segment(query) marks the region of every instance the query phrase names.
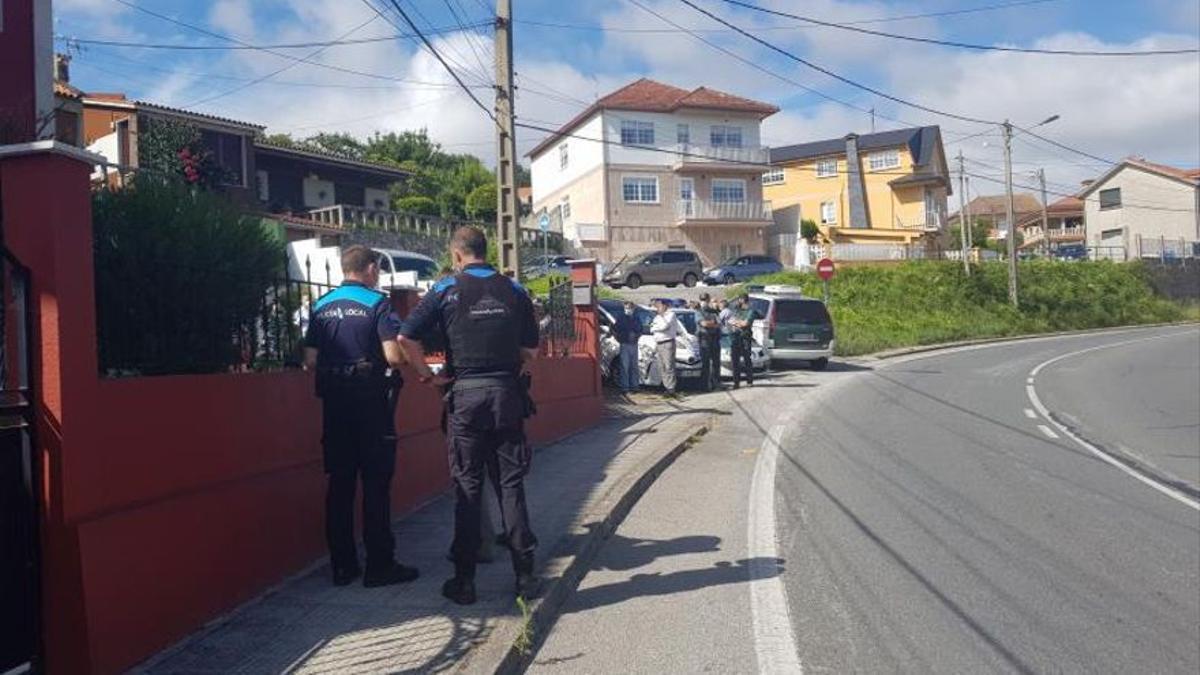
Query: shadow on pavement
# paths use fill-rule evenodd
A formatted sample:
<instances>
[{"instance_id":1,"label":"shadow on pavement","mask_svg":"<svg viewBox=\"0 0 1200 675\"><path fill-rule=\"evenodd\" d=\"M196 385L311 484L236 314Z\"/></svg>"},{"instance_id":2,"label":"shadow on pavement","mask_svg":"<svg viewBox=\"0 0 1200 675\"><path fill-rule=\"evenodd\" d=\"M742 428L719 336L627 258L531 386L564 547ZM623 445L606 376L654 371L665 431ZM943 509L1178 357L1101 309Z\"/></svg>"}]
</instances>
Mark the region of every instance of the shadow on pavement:
<instances>
[{"instance_id":1,"label":"shadow on pavement","mask_svg":"<svg viewBox=\"0 0 1200 675\"><path fill-rule=\"evenodd\" d=\"M596 568L621 571L639 568L665 556L709 552L720 550L720 537L702 535L688 536L665 540L630 538L614 533L605 541L605 557L620 561L608 564L597 564Z\"/></svg>"},{"instance_id":2,"label":"shadow on pavement","mask_svg":"<svg viewBox=\"0 0 1200 675\"><path fill-rule=\"evenodd\" d=\"M662 574L636 574L626 581L583 589L578 591L566 611L578 612L621 603L632 598L671 595L721 585L750 582L750 568L766 572L766 577L778 577L784 570L784 558L756 558L731 561L721 561L710 567Z\"/></svg>"}]
</instances>

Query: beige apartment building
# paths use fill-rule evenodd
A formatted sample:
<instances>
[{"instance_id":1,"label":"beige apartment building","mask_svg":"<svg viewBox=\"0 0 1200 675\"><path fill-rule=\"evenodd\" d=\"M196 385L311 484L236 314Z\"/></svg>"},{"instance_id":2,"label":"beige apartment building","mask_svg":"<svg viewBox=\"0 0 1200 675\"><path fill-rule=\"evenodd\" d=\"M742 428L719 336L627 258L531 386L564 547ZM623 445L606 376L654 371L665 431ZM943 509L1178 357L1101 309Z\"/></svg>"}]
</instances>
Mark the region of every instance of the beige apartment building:
<instances>
[{"instance_id":1,"label":"beige apartment building","mask_svg":"<svg viewBox=\"0 0 1200 675\"><path fill-rule=\"evenodd\" d=\"M698 252L708 265L742 254L764 252L765 233L773 225L770 203L763 199L761 176L769 166L769 150L760 143L761 120L778 111L776 106L701 87L691 91L643 78L601 98L530 151L534 217L546 212L563 236L586 254L609 262L650 250L677 246Z\"/></svg>"}]
</instances>

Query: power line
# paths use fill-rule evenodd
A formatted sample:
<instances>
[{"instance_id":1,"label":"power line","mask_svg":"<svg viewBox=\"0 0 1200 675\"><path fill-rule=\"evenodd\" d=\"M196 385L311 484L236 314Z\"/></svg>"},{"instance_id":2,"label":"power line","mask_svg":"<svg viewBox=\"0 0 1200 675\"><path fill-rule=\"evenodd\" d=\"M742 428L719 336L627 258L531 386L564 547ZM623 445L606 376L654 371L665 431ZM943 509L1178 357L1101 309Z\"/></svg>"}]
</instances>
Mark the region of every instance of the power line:
<instances>
[{"instance_id":1,"label":"power line","mask_svg":"<svg viewBox=\"0 0 1200 675\"><path fill-rule=\"evenodd\" d=\"M700 7L690 0L679 0L684 4L762 45L788 58L839 81L865 91L894 102L926 112L958 120L980 124L997 125L997 122L944 111L898 97L850 79L805 59L752 34L707 10Z\"/></svg>"},{"instance_id":2,"label":"power line","mask_svg":"<svg viewBox=\"0 0 1200 675\"><path fill-rule=\"evenodd\" d=\"M256 46L239 39L203 28L141 6L127 0L112 0L135 10L182 27L229 42L241 45L247 48L266 53L292 61L303 61L301 58L272 49ZM415 83L422 84L422 82L355 70L323 63L318 61L312 61L307 64L333 71L374 79L405 83Z\"/></svg>"},{"instance_id":3,"label":"power line","mask_svg":"<svg viewBox=\"0 0 1200 675\"><path fill-rule=\"evenodd\" d=\"M863 28L770 9L738 0L722 0L728 4L749 9L767 14L799 20L811 24L841 30L891 39L980 51L996 51L1029 54L1068 56L1113 57L1165 56L1200 53L1200 49L1193 48L1185 49L1130 51L1051 50L1047 49L1006 47L918 37Z\"/></svg>"},{"instance_id":4,"label":"power line","mask_svg":"<svg viewBox=\"0 0 1200 675\"><path fill-rule=\"evenodd\" d=\"M185 105L182 107L192 107L201 105L241 91L272 78L303 63L310 63L321 54L328 50L331 46L325 46L316 49L300 60L288 64L264 75L220 93L205 97ZM361 29L374 22L377 17L373 16L353 27L337 39L344 39Z\"/></svg>"},{"instance_id":5,"label":"power line","mask_svg":"<svg viewBox=\"0 0 1200 675\"><path fill-rule=\"evenodd\" d=\"M1138 202L1131 202L1123 200L1122 206L1136 209L1153 211L1177 213L1195 213L1194 209L1178 209L1151 205ZM1006 181L987 175L967 172L967 175L991 182L1003 184ZM1046 193L1062 197L1077 197L1077 195L1065 192L1060 192L1048 189ZM1014 186L1027 190L1032 191L1040 190L1040 187L1014 183ZM1099 202L1099 198L1086 198L1080 200L1085 202L1090 201Z\"/></svg>"},{"instance_id":6,"label":"power line","mask_svg":"<svg viewBox=\"0 0 1200 675\"><path fill-rule=\"evenodd\" d=\"M904 21L925 18L941 17L996 10L1000 10L1022 6L1055 2L1060 0L1022 0L1017 2L1003 3L963 9L883 17L845 22L845 25L862 25ZM545 27L574 30L594 31L599 32L656 34L685 32L689 29L652 29L630 28L529 20L518 20L517 23ZM814 26L800 25L789 26L764 26L759 30L768 31L786 31L806 29ZM698 33L718 33L725 34L735 32L729 29L693 29Z\"/></svg>"},{"instance_id":7,"label":"power line","mask_svg":"<svg viewBox=\"0 0 1200 675\"><path fill-rule=\"evenodd\" d=\"M1038 134L1030 129L1014 125L1014 128L1018 130L1053 146L1073 153L1087 158L1096 160L1110 166L1117 164L1118 162L1095 155L1059 142Z\"/></svg>"},{"instance_id":8,"label":"power line","mask_svg":"<svg viewBox=\"0 0 1200 675\"><path fill-rule=\"evenodd\" d=\"M405 33L394 35L352 39L266 44L195 45L189 44L151 43L81 38L55 34L54 38L70 45L86 45L157 50L204 51L272 50L354 45L390 42L400 39L414 39L416 35ZM455 33L468 29L481 28L491 24L479 22L463 26L441 27L427 31L427 34L440 34Z\"/></svg>"}]
</instances>

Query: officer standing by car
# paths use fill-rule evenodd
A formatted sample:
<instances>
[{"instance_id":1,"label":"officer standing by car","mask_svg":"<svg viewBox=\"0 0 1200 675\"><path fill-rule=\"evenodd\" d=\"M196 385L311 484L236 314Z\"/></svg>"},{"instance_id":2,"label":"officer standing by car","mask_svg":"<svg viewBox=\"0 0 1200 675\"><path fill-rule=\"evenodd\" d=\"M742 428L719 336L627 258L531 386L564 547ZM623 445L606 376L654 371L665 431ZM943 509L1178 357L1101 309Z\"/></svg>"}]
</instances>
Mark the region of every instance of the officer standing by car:
<instances>
[{"instance_id":1,"label":"officer standing by car","mask_svg":"<svg viewBox=\"0 0 1200 675\"><path fill-rule=\"evenodd\" d=\"M326 535L330 553L334 586L346 586L361 574L354 536L354 510L356 489L360 474L363 486L363 533L367 563L362 585L372 587L412 581L418 577L418 570L396 563L390 513L390 485L394 470L396 443L394 426L395 404L400 385L397 369L404 363L404 356L396 340L400 325L385 294L375 290L379 280L378 254L365 247L351 246L342 251L341 262L345 282L316 301L305 337L305 367L316 372L316 389L322 403L324 469L328 476L326 503Z\"/></svg>"},{"instance_id":2,"label":"officer standing by car","mask_svg":"<svg viewBox=\"0 0 1200 675\"><path fill-rule=\"evenodd\" d=\"M740 388L741 376L745 375L748 385L753 387L753 368L751 358L751 350L753 342L753 335L752 330L754 321L759 318L756 311L750 306L746 294L736 299L728 319L728 324L731 329L731 363L735 389Z\"/></svg>"},{"instance_id":3,"label":"officer standing by car","mask_svg":"<svg viewBox=\"0 0 1200 675\"><path fill-rule=\"evenodd\" d=\"M620 349L618 360L618 383L624 393L628 394L637 390L640 385L639 366L639 342L642 335L642 326L636 315L636 307L633 302L628 300L623 303L623 312L615 317L613 329L614 336L618 342Z\"/></svg>"},{"instance_id":4,"label":"officer standing by car","mask_svg":"<svg viewBox=\"0 0 1200 675\"><path fill-rule=\"evenodd\" d=\"M720 388L721 365L721 325L719 319L719 311L708 293L701 293L700 298L701 357L702 361L702 380L706 389L711 390Z\"/></svg>"},{"instance_id":5,"label":"officer standing by car","mask_svg":"<svg viewBox=\"0 0 1200 675\"><path fill-rule=\"evenodd\" d=\"M479 547L482 488L485 471L500 493L506 541L511 552L518 596L527 597L534 591L533 556L537 541L529 525L523 482L533 454L524 434L523 420L533 412L524 366L536 356L539 336L531 299L521 286L486 263L487 240L482 230L471 226L458 228L451 239L450 251L457 274L437 283L408 317L400 331L400 343L422 382L445 388L445 425L451 470L456 492L455 535L451 549L456 573L442 586L442 595L464 606L476 602L475 573ZM429 330L443 333L446 345L446 371L436 377L425 362L419 338Z\"/></svg>"}]
</instances>

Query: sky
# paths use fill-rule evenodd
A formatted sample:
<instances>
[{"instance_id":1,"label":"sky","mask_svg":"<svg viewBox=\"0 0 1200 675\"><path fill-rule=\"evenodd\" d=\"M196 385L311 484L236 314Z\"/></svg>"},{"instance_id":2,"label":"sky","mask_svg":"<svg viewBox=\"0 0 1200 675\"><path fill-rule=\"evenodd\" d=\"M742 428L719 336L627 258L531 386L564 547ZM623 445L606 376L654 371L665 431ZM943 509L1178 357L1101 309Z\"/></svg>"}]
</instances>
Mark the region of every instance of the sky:
<instances>
[{"instance_id":1,"label":"sky","mask_svg":"<svg viewBox=\"0 0 1200 675\"><path fill-rule=\"evenodd\" d=\"M425 129L449 151L475 154L491 166L495 157L492 123L410 30L389 0L54 0L56 47L72 53L71 83L90 92L122 92L132 98L244 120L298 137L342 131L362 138L378 132ZM1059 119L1036 130L1038 134L1091 156L1073 153L1018 131L1013 142L1014 179L1019 188L1036 184L1031 172L1044 168L1051 202L1106 169L1104 162L1132 156L1183 167L1200 167L1200 54L1124 58L1041 55L972 50L865 35L758 12L720 0L693 0L696 4L781 49L863 86L945 113L992 122L1008 119L1026 129L1055 114ZM599 97L643 76L689 89L702 85L774 104L782 110L763 122L763 143L774 147L872 131L871 108L877 131L928 123L940 125L950 157L962 152L974 177L971 195L1000 193L1003 155L999 126L960 120L902 105L814 70L729 29L678 0L513 0L518 121L557 128ZM872 30L976 44L1063 50L1121 51L1200 47L1200 0L913 0L900 2L828 0L748 0L758 6ZM487 0L396 0L473 92L490 109L492 101L492 3ZM193 47L263 46L328 41L360 41L353 44L262 49L162 49L82 43L82 39ZM546 134L521 128L517 148L523 154ZM192 25L186 27L135 7Z\"/></svg>"}]
</instances>

